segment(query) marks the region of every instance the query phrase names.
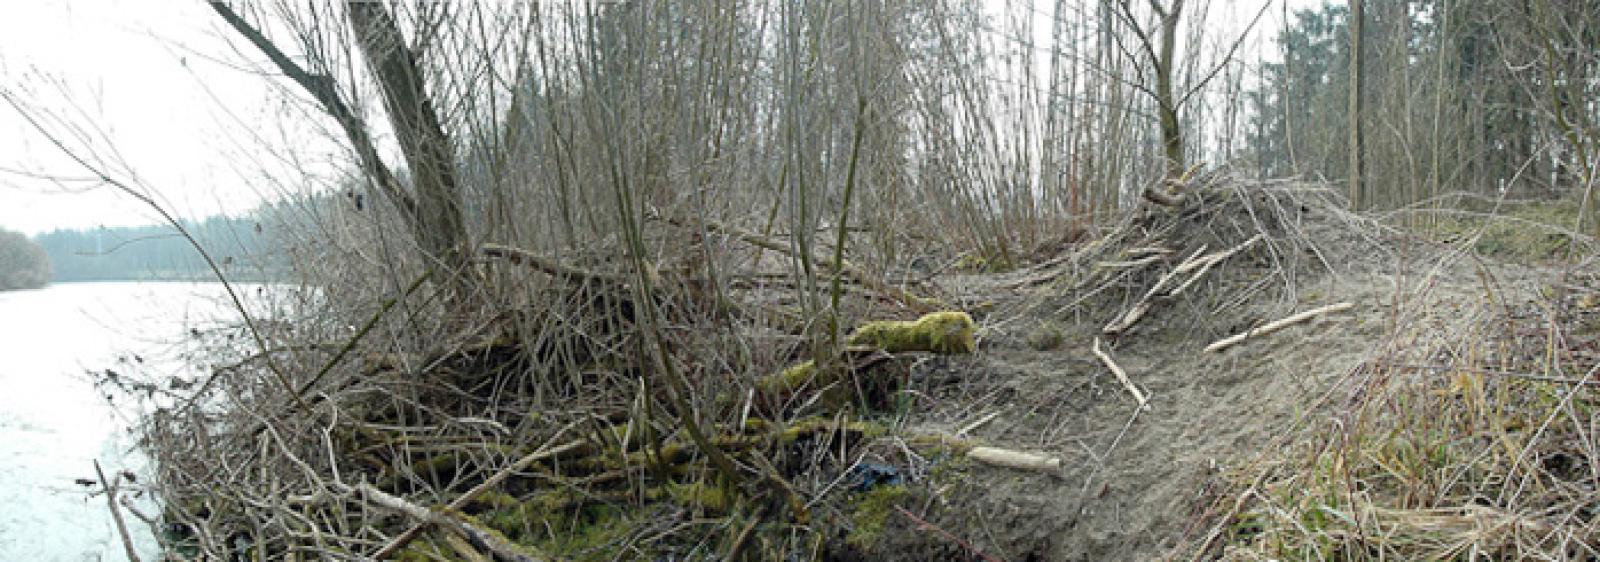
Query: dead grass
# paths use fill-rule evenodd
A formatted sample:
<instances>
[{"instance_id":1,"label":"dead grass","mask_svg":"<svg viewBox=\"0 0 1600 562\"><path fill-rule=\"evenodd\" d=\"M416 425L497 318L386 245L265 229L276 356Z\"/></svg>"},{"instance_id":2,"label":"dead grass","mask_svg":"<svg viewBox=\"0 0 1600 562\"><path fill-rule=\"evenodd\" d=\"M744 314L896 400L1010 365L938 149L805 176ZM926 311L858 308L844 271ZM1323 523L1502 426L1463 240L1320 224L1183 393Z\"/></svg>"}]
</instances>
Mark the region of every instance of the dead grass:
<instances>
[{"instance_id":1,"label":"dead grass","mask_svg":"<svg viewBox=\"0 0 1600 562\"><path fill-rule=\"evenodd\" d=\"M1260 480L1237 495L1249 507L1226 522L1224 560L1590 560L1600 557L1600 497L1599 382L1593 313L1598 287L1586 264L1566 270L1499 269L1479 263L1476 298L1431 300L1425 287L1395 314L1395 324L1375 355L1332 392L1327 415L1315 417L1286 453L1269 455L1259 476L1242 472L1237 481ZM1424 274L1417 285L1436 288L1438 280ZM1460 267L1439 275L1472 274Z\"/></svg>"},{"instance_id":2,"label":"dead grass","mask_svg":"<svg viewBox=\"0 0 1600 562\"><path fill-rule=\"evenodd\" d=\"M1574 262L1592 253L1591 239L1576 230L1579 217L1579 204L1576 200L1562 199L1506 201L1481 199L1460 195L1446 200L1431 202L1433 206L1401 210L1389 214L1390 220L1408 225L1413 231L1439 243L1464 245L1479 255L1526 264L1539 264L1554 261Z\"/></svg>"}]
</instances>

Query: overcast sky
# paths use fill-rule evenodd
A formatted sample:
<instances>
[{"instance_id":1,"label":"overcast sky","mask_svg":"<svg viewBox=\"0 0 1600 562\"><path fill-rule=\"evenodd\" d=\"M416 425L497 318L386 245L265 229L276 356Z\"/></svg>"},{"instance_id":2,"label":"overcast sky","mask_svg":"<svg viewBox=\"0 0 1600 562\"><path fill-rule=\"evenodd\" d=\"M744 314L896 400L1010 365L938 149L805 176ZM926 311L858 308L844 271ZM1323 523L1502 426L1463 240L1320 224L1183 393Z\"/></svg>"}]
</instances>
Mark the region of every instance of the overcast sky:
<instances>
[{"instance_id":1,"label":"overcast sky","mask_svg":"<svg viewBox=\"0 0 1600 562\"><path fill-rule=\"evenodd\" d=\"M127 164L110 175L137 182L179 216L200 217L219 212L240 212L256 205L274 184L262 180L262 159L273 169L271 154L297 136L299 153L325 166L335 154L319 132L285 129L304 108L285 108L270 82L247 69L233 67L242 58L232 50L216 15L201 2L189 0L32 0L8 3L0 23L0 86L43 118L55 134L72 140L75 149ZM0 102L0 227L32 234L53 229L157 223L156 215L132 197L93 182L49 180L38 176L81 178L86 174L8 104ZM82 136L93 138L86 152Z\"/></svg>"},{"instance_id":2,"label":"overcast sky","mask_svg":"<svg viewBox=\"0 0 1600 562\"><path fill-rule=\"evenodd\" d=\"M7 3L5 17L0 19L0 88L49 120L44 124L77 150L127 165L111 169L114 177L135 182L180 217L200 217L220 212L239 213L290 185L297 189L327 182L344 156L315 121L304 119L307 106L287 104L270 81L239 62L247 59L232 50L230 33L203 2L191 0L26 0ZM5 103L0 103L0 227L35 234L57 228L84 228L155 223L157 215L133 198L93 182L50 180L83 177L86 173ZM1215 0L1212 12L1222 27L1239 27L1258 10L1262 0ZM1274 3L1263 23L1267 38L1281 25L1281 4ZM1291 7L1319 5L1321 0L1288 0ZM1257 39L1246 52L1270 43ZM251 51L248 60L261 59Z\"/></svg>"}]
</instances>

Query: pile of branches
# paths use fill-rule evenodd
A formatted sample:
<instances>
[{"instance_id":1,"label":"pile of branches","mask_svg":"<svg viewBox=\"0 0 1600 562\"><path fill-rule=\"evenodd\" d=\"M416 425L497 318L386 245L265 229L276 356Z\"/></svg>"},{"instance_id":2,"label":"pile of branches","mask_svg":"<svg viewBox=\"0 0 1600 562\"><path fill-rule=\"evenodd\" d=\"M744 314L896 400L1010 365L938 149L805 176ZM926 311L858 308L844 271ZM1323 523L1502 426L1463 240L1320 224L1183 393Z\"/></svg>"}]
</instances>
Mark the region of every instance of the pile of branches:
<instances>
[{"instance_id":1,"label":"pile of branches","mask_svg":"<svg viewBox=\"0 0 1600 562\"><path fill-rule=\"evenodd\" d=\"M1284 312L1299 300L1296 291L1306 278L1381 260L1377 239L1386 229L1370 220L1348 212L1341 194L1327 186L1287 180L1262 181L1239 178L1223 167L1183 177L1146 190L1142 204L1096 240L1027 269L1008 286L1032 293L1024 303L1036 316L1091 315L1087 320L1102 324L1101 334L1112 341L1138 331L1158 310L1185 323L1230 324L1221 318L1248 305L1266 305L1265 315Z\"/></svg>"},{"instance_id":2,"label":"pile of branches","mask_svg":"<svg viewBox=\"0 0 1600 562\"><path fill-rule=\"evenodd\" d=\"M800 305L804 283L760 270L761 256L727 257L714 280L704 262L660 261L639 269L609 264L605 255L559 260L500 244L478 250L484 290L478 303L438 304L445 290L427 270L365 311L338 311L241 326L227 338L203 338L198 355L222 360L208 377L155 410L141 429L155 469L148 483L165 507L155 525L175 558L539 560L656 556L759 559L825 547L814 531L831 518L822 499L839 489L859 443L884 431L872 419L889 406L909 371L908 354L972 353L974 324L964 312L930 312L937 301L877 282L846 262L818 260L816 269L836 277L844 306L808 310ZM788 246L729 226L664 222L686 249L716 242L739 252L683 252L672 257L764 253L793 258ZM866 323L851 331L840 310L879 317L922 319ZM1044 462L1000 452L1001 462ZM936 445L968 452L971 444L940 441Z\"/></svg>"}]
</instances>

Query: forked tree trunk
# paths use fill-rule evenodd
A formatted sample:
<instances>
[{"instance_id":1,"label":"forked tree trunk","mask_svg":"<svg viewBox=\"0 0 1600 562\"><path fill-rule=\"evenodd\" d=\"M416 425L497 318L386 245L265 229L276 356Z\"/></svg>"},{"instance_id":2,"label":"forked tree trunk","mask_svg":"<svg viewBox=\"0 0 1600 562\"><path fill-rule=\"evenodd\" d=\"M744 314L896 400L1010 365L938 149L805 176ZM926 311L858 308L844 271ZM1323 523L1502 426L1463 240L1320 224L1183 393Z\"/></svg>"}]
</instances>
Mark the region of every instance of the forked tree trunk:
<instances>
[{"instance_id":1,"label":"forked tree trunk","mask_svg":"<svg viewBox=\"0 0 1600 562\"><path fill-rule=\"evenodd\" d=\"M451 305L469 297L471 286L466 275L469 255L452 146L426 93L415 55L405 48L404 38L384 4L351 1L349 14L359 45L379 83L390 117L411 172L413 187L408 191L380 158L371 136L360 116L341 98L331 76L313 73L298 64L222 1L209 2L222 19L264 53L282 72L306 90L343 129L372 185L400 210L423 257L442 274L436 277L446 280Z\"/></svg>"},{"instance_id":2,"label":"forked tree trunk","mask_svg":"<svg viewBox=\"0 0 1600 562\"><path fill-rule=\"evenodd\" d=\"M465 298L468 287L464 277L467 263L466 236L452 142L443 130L432 101L426 93L416 55L408 49L395 21L384 3L353 1L348 3L349 15L357 42L380 86L388 113L410 170L417 207L413 229L416 241L427 256L435 260L452 281L447 282L457 300Z\"/></svg>"}]
</instances>

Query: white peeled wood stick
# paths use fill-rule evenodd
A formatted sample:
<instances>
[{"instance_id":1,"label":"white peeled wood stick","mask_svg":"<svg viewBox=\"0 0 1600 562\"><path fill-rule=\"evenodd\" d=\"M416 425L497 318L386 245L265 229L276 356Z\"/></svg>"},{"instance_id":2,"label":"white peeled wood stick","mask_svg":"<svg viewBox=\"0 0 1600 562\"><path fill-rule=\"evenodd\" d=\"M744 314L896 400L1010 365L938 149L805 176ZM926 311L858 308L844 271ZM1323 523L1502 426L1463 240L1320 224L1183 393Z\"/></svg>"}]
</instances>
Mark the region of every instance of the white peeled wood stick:
<instances>
[{"instance_id":1,"label":"white peeled wood stick","mask_svg":"<svg viewBox=\"0 0 1600 562\"><path fill-rule=\"evenodd\" d=\"M1160 294L1165 284L1169 282L1174 278L1202 264L1210 256L1202 257L1202 254L1209 248L1203 243L1199 248L1166 275L1154 286L1148 291L1145 297L1147 299Z\"/></svg>"},{"instance_id":2,"label":"white peeled wood stick","mask_svg":"<svg viewBox=\"0 0 1600 562\"><path fill-rule=\"evenodd\" d=\"M1141 300L1125 312L1102 329L1103 334L1114 335L1119 334L1129 328L1144 316L1152 306L1151 301L1147 300Z\"/></svg>"},{"instance_id":3,"label":"white peeled wood stick","mask_svg":"<svg viewBox=\"0 0 1600 562\"><path fill-rule=\"evenodd\" d=\"M1302 312L1232 336L1216 341L1205 348L1205 352L1215 352L1223 350L1254 337L1268 335L1289 326L1309 320L1321 315L1353 309L1353 304L1349 302L1342 302Z\"/></svg>"},{"instance_id":4,"label":"white peeled wood stick","mask_svg":"<svg viewBox=\"0 0 1600 562\"><path fill-rule=\"evenodd\" d=\"M1174 271L1179 274L1185 273L1198 268L1209 268L1217 263L1224 261L1245 250L1263 238L1260 233L1250 239L1230 249L1217 252L1197 258L1193 257L1176 267Z\"/></svg>"},{"instance_id":5,"label":"white peeled wood stick","mask_svg":"<svg viewBox=\"0 0 1600 562\"><path fill-rule=\"evenodd\" d=\"M1121 367L1114 362L1110 355L1102 350L1099 337L1094 339L1092 353L1106 365L1130 394L1134 397L1141 409L1148 408L1147 399L1142 391L1135 386Z\"/></svg>"},{"instance_id":6,"label":"white peeled wood stick","mask_svg":"<svg viewBox=\"0 0 1600 562\"><path fill-rule=\"evenodd\" d=\"M1180 274L1177 268L1163 275L1133 306L1103 327L1102 333L1109 335L1116 335L1126 330L1141 319L1153 305L1152 300L1162 295L1167 285ZM1183 263L1193 262L1206 247L1203 245Z\"/></svg>"},{"instance_id":7,"label":"white peeled wood stick","mask_svg":"<svg viewBox=\"0 0 1600 562\"><path fill-rule=\"evenodd\" d=\"M956 432L955 436L959 438L964 437L969 433L979 427L991 421L1000 415L1001 411L994 411L965 426Z\"/></svg>"},{"instance_id":8,"label":"white peeled wood stick","mask_svg":"<svg viewBox=\"0 0 1600 562\"><path fill-rule=\"evenodd\" d=\"M1129 257L1136 257L1148 255L1171 255L1177 251L1169 248L1158 246L1146 246L1128 249L1123 253Z\"/></svg>"},{"instance_id":9,"label":"white peeled wood stick","mask_svg":"<svg viewBox=\"0 0 1600 562\"><path fill-rule=\"evenodd\" d=\"M518 562L542 562L542 560L521 552L501 534L480 527L457 515L453 515L448 511L434 511L401 498L386 493L365 483L361 483L351 489L361 494L367 501L376 506L405 515L418 522L430 524L454 531L465 537L472 546L491 552L495 560Z\"/></svg>"},{"instance_id":10,"label":"white peeled wood stick","mask_svg":"<svg viewBox=\"0 0 1600 562\"><path fill-rule=\"evenodd\" d=\"M1139 267L1162 260L1164 255L1155 254L1136 259L1123 261L1105 261L1097 262L1096 267L1104 269L1127 268Z\"/></svg>"},{"instance_id":11,"label":"white peeled wood stick","mask_svg":"<svg viewBox=\"0 0 1600 562\"><path fill-rule=\"evenodd\" d=\"M1186 281L1171 291L1168 296L1174 297L1178 296L1210 271L1214 265L1221 262L1221 259L1214 259L1207 262Z\"/></svg>"},{"instance_id":12,"label":"white peeled wood stick","mask_svg":"<svg viewBox=\"0 0 1600 562\"><path fill-rule=\"evenodd\" d=\"M1182 293L1204 276L1216 265L1245 250L1263 238L1260 233L1245 242L1231 249L1209 255L1194 263L1199 263L1199 270L1192 275L1188 280L1169 292L1168 296L1175 297ZM1175 270L1188 271L1183 265Z\"/></svg>"},{"instance_id":13,"label":"white peeled wood stick","mask_svg":"<svg viewBox=\"0 0 1600 562\"><path fill-rule=\"evenodd\" d=\"M1013 450L984 446L974 446L967 452L966 456L973 460L993 466L1046 473L1056 475L1060 475L1062 460L1058 457L1037 453Z\"/></svg>"},{"instance_id":14,"label":"white peeled wood stick","mask_svg":"<svg viewBox=\"0 0 1600 562\"><path fill-rule=\"evenodd\" d=\"M1223 252L1215 254L1200 255L1207 248L1203 244L1196 253L1173 268L1172 275L1175 276L1183 274L1210 263L1214 262Z\"/></svg>"},{"instance_id":15,"label":"white peeled wood stick","mask_svg":"<svg viewBox=\"0 0 1600 562\"><path fill-rule=\"evenodd\" d=\"M1225 260L1247 249L1264 238L1263 234L1258 233L1250 239L1231 249L1216 255L1216 260L1221 261Z\"/></svg>"}]
</instances>

